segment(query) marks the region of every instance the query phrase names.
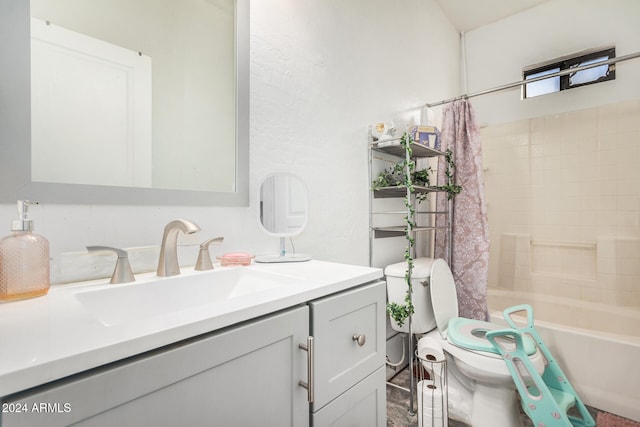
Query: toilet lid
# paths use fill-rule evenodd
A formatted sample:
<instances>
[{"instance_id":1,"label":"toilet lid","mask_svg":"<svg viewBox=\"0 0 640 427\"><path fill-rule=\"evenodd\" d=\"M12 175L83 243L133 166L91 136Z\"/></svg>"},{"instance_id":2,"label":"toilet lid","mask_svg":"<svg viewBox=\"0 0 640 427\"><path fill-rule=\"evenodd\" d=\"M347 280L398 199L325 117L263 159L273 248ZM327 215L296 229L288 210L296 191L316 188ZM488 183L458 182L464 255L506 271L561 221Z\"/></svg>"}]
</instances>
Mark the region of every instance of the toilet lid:
<instances>
[{"instance_id":1,"label":"toilet lid","mask_svg":"<svg viewBox=\"0 0 640 427\"><path fill-rule=\"evenodd\" d=\"M442 259L437 259L432 263L430 288L432 304L436 325L442 337L446 339L449 321L453 318L458 317L458 304L454 278L450 269L446 262Z\"/></svg>"}]
</instances>

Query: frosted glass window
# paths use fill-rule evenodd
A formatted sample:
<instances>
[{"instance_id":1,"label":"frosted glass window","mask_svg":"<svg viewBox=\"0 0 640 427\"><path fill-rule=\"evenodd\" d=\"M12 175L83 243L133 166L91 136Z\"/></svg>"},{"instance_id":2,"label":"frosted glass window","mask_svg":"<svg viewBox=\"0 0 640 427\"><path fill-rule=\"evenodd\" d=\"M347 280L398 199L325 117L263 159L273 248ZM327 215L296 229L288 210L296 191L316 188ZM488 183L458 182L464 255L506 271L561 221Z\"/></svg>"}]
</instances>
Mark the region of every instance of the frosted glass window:
<instances>
[{"instance_id":1,"label":"frosted glass window","mask_svg":"<svg viewBox=\"0 0 640 427\"><path fill-rule=\"evenodd\" d=\"M560 91L560 76L549 78L527 84L525 89L526 97L528 98L546 94ZM553 68L548 70L533 74L526 75L526 79L531 79L542 76L558 72L560 68Z\"/></svg>"},{"instance_id":2,"label":"frosted glass window","mask_svg":"<svg viewBox=\"0 0 640 427\"><path fill-rule=\"evenodd\" d=\"M610 63L580 71L559 76L554 76L524 85L523 90L523 98L529 98L583 86L615 79L615 66ZM523 79L528 80L562 71L606 61L615 57L615 47L602 50L592 50L561 58L533 67L526 67L523 71Z\"/></svg>"}]
</instances>

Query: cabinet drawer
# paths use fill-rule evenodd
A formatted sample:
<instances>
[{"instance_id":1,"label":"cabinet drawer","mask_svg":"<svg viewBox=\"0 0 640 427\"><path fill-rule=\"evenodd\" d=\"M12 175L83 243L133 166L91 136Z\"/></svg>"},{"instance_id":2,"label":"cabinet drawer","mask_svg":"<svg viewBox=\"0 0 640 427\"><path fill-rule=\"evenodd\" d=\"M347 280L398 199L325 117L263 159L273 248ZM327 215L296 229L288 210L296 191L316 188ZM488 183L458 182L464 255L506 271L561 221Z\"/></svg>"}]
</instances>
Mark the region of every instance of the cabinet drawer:
<instances>
[{"instance_id":1,"label":"cabinet drawer","mask_svg":"<svg viewBox=\"0 0 640 427\"><path fill-rule=\"evenodd\" d=\"M311 309L311 334L314 338L315 364L314 369L315 384L314 388L315 396L312 408L316 411L385 364L385 316L386 290L384 282L379 281L374 283L314 301L309 304ZM359 343L357 337L362 337Z\"/></svg>"},{"instance_id":2,"label":"cabinet drawer","mask_svg":"<svg viewBox=\"0 0 640 427\"><path fill-rule=\"evenodd\" d=\"M380 367L373 373L318 411L312 415L312 427L383 427L387 426L386 417L386 388L384 368Z\"/></svg>"}]
</instances>

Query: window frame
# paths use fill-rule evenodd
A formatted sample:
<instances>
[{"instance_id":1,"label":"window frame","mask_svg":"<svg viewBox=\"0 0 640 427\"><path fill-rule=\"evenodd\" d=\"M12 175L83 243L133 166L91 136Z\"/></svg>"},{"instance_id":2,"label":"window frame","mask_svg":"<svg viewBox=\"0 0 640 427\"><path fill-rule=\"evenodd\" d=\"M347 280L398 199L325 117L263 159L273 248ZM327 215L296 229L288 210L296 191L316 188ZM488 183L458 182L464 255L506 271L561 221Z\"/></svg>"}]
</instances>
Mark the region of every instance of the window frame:
<instances>
[{"instance_id":1,"label":"window frame","mask_svg":"<svg viewBox=\"0 0 640 427\"><path fill-rule=\"evenodd\" d=\"M584 62L602 57L607 57L607 60L615 58L615 46L611 47L601 48L582 52L572 55L552 60L545 63L523 68L523 81L526 81L528 76L533 75L553 69L558 69L562 71L579 66ZM570 77L576 73L571 73L560 76L557 76L560 80L559 90L534 96L533 97L560 92L566 90L598 83L606 81L615 80L615 64L609 64L608 70L606 75L595 80L587 82L570 85ZM527 87L529 83L522 84L522 99L526 99L533 98L527 96Z\"/></svg>"}]
</instances>

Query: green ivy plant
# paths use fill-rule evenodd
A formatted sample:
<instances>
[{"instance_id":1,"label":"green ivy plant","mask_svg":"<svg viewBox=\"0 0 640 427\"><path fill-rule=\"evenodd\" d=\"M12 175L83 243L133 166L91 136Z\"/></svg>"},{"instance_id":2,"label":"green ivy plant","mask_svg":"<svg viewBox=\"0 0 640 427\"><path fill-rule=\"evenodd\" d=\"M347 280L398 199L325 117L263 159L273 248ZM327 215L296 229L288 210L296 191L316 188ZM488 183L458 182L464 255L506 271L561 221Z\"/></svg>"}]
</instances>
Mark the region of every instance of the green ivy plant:
<instances>
[{"instance_id":1,"label":"green ivy plant","mask_svg":"<svg viewBox=\"0 0 640 427\"><path fill-rule=\"evenodd\" d=\"M414 184L417 185L427 187L431 185L430 180L430 175L433 171L431 167L428 167L414 172L412 178Z\"/></svg>"},{"instance_id":2,"label":"green ivy plant","mask_svg":"<svg viewBox=\"0 0 640 427\"><path fill-rule=\"evenodd\" d=\"M412 159L412 151L411 144L413 140L410 134L406 133L401 137L401 145L405 151L405 159L380 174L373 183L373 189L394 186L405 186L407 191L404 200L407 211L407 215L404 219L406 223L405 236L407 243L404 256L407 266L404 279L407 285L407 290L403 304L393 302L387 303L386 312L400 326L404 325L405 320L414 313L414 307L412 303L412 277L414 262L412 255L415 239L413 235L415 211L412 202L415 191L415 184L422 186L430 186L430 175L433 171L430 167L417 171L415 169L415 163ZM455 184L454 176L455 168L452 152L448 149L445 153L446 167L445 172L446 184L436 187L447 192L449 200L462 191L462 187ZM424 198L419 198L420 202Z\"/></svg>"},{"instance_id":3,"label":"green ivy plant","mask_svg":"<svg viewBox=\"0 0 640 427\"><path fill-rule=\"evenodd\" d=\"M407 246L405 250L404 258L407 263L407 268L405 272L405 281L407 285L407 290L403 304L399 304L395 302L391 302L387 304L386 311L396 322L399 326L403 325L405 320L414 313L414 307L412 303L412 273L414 265L412 255L412 249L415 244L415 239L412 234L415 225L414 220L414 210L412 200L415 190L412 178L415 171L415 163L412 159L412 150L411 146L412 138L407 132L401 137L401 146L404 148L406 156L404 163L405 176L403 183L407 190L404 200L408 215L404 218L406 223L405 236L407 242Z\"/></svg>"},{"instance_id":4,"label":"green ivy plant","mask_svg":"<svg viewBox=\"0 0 640 427\"><path fill-rule=\"evenodd\" d=\"M381 188L399 186L404 186L406 181L405 170L406 161L401 161L379 173L378 177L373 181L372 185L374 190L377 190ZM415 171L412 173L412 181L415 185L428 187L430 184L430 175L432 171L431 167Z\"/></svg>"},{"instance_id":5,"label":"green ivy plant","mask_svg":"<svg viewBox=\"0 0 640 427\"><path fill-rule=\"evenodd\" d=\"M455 169L455 165L452 152L450 149L447 149L445 153L445 158L446 164L445 175L447 183L438 187L448 193L448 199L451 200L454 196L458 194L462 191L462 187L460 185L456 185L454 177Z\"/></svg>"},{"instance_id":6,"label":"green ivy plant","mask_svg":"<svg viewBox=\"0 0 640 427\"><path fill-rule=\"evenodd\" d=\"M404 162L397 162L394 166L390 167L379 173L378 177L373 181L372 186L375 191L381 188L399 186L404 183Z\"/></svg>"}]
</instances>

